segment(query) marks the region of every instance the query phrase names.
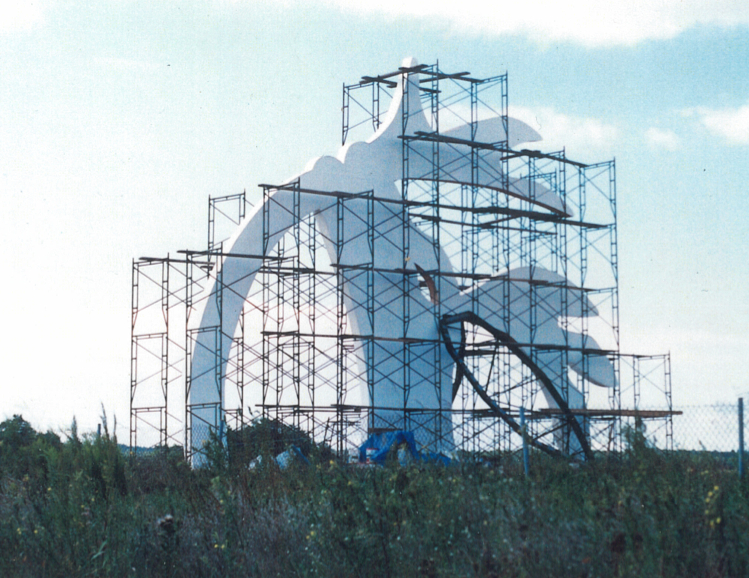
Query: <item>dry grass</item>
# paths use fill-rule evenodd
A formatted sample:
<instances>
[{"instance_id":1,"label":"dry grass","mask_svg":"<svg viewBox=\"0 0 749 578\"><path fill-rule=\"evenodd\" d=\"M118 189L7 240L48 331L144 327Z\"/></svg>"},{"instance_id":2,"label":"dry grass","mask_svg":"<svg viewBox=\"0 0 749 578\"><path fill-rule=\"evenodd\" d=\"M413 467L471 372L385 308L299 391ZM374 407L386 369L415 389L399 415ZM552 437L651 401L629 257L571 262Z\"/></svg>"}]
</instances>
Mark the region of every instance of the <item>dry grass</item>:
<instances>
[{"instance_id":1,"label":"dry grass","mask_svg":"<svg viewBox=\"0 0 749 578\"><path fill-rule=\"evenodd\" d=\"M503 456L491 467L465 462L450 467L426 466L366 468L343 466L320 453L310 466L281 471L271 465L250 471L226 455L208 468L194 472L175 453L126 458L108 435L56 443L37 434L21 441L0 424L0 576L51 576L243 576L404 576L520 576L746 576L749 570L749 513L746 490L738 481L735 469L706 454L663 454L637 444L626 454L575 467L534 454L531 477L525 479L515 457Z\"/></svg>"}]
</instances>

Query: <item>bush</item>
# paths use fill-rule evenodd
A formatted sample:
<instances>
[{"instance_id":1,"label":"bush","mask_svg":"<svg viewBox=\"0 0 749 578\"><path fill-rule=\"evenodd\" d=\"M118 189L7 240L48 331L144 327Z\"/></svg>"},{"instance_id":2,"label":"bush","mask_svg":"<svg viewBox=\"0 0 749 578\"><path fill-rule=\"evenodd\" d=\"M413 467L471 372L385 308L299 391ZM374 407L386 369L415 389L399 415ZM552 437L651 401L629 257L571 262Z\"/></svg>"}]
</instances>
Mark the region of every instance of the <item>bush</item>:
<instances>
[{"instance_id":1,"label":"bush","mask_svg":"<svg viewBox=\"0 0 749 578\"><path fill-rule=\"evenodd\" d=\"M260 456L269 464L273 459L293 446L297 447L308 460L319 463L337 459L330 446L316 443L305 431L276 420L261 418L237 430L227 429L225 444L213 433L205 451L210 470L219 471L228 468L235 472L246 468L251 461Z\"/></svg>"},{"instance_id":2,"label":"bush","mask_svg":"<svg viewBox=\"0 0 749 578\"><path fill-rule=\"evenodd\" d=\"M48 460L51 453L59 450L62 445L60 438L51 431L44 434L37 433L20 415L14 415L13 418L0 422L0 474L12 477L28 476L34 478L40 478L44 484L48 471Z\"/></svg>"},{"instance_id":3,"label":"bush","mask_svg":"<svg viewBox=\"0 0 749 578\"><path fill-rule=\"evenodd\" d=\"M267 421L228 435L225 469L190 469L177 448L128 457L106 430L102 436L78 435L73 430L66 441L35 432L19 415L0 424L0 576L9 576L328 576L674 576L744 576L749 572L749 511L745 484L740 483L734 469L706 454L656 451L634 439L626 453L575 466L534 452L530 477L525 477L518 457L506 454L444 467L418 463L410 466L352 467L320 458L331 450L305 443L299 432ZM246 458L283 451L292 442L314 459L310 468L282 470L272 467L247 470Z\"/></svg>"}]
</instances>

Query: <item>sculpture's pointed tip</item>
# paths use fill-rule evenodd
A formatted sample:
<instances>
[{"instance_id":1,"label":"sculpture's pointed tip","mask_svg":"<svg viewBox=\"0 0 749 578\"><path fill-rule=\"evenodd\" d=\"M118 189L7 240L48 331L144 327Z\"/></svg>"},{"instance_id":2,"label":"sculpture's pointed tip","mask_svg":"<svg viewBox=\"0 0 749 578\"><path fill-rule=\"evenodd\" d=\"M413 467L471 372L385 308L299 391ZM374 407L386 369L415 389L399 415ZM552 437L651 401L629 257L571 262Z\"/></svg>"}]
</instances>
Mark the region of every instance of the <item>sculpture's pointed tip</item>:
<instances>
[{"instance_id":1,"label":"sculpture's pointed tip","mask_svg":"<svg viewBox=\"0 0 749 578\"><path fill-rule=\"evenodd\" d=\"M417 59L413 57L407 57L403 59L402 63L402 67L407 68L411 68L417 66L419 64Z\"/></svg>"}]
</instances>

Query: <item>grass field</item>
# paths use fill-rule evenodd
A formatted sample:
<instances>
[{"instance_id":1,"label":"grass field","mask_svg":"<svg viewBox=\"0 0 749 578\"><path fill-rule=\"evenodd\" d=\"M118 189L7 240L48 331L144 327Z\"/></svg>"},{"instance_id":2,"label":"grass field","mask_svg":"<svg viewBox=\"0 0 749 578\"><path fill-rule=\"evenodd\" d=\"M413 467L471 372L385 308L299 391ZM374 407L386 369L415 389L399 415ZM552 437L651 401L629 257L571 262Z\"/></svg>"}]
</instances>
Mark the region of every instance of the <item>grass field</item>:
<instances>
[{"instance_id":1,"label":"grass field","mask_svg":"<svg viewBox=\"0 0 749 578\"><path fill-rule=\"evenodd\" d=\"M79 436L73 428L65 442L52 433L39 434L19 417L0 423L0 577L91 576L264 576L540 577L647 576L701 577L749 575L749 504L746 483L741 483L730 460L697 453L664 453L647 447L642 438L632 433L628 450L619 456L600 456L591 463L571 464L533 453L530 477L525 477L515 456L493 456L492 466L467 458L449 467L423 465L399 466L396 460L382 468L340 465L325 448L306 447L312 465L279 470L270 458L252 472L245 467L247 455L277 451L284 439L267 440L262 431L248 432L242 444L230 443L228 452L215 443L208 467L192 471L177 450L134 457L125 456L106 430L101 436Z\"/></svg>"}]
</instances>

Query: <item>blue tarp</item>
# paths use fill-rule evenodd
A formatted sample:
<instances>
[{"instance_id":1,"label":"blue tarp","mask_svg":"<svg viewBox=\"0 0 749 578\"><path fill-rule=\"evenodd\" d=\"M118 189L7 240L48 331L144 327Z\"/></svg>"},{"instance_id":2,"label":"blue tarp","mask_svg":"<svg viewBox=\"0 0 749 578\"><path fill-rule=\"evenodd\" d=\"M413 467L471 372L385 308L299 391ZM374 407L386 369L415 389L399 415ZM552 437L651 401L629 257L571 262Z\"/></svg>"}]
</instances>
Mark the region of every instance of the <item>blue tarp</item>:
<instances>
[{"instance_id":1,"label":"blue tarp","mask_svg":"<svg viewBox=\"0 0 749 578\"><path fill-rule=\"evenodd\" d=\"M276 461L281 469L287 469L291 463L295 461L298 463L305 465L309 465L310 463L299 447L291 445L288 450L275 457Z\"/></svg>"},{"instance_id":2,"label":"blue tarp","mask_svg":"<svg viewBox=\"0 0 749 578\"><path fill-rule=\"evenodd\" d=\"M440 454L430 453L421 453L417 449L413 432L407 431L391 431L371 435L359 448L359 463L369 463L384 464L388 454L394 448L404 447L410 456L415 461L435 462L444 465L449 465L450 459ZM403 459L400 454L399 460Z\"/></svg>"}]
</instances>

